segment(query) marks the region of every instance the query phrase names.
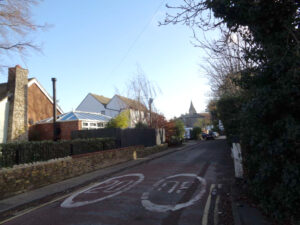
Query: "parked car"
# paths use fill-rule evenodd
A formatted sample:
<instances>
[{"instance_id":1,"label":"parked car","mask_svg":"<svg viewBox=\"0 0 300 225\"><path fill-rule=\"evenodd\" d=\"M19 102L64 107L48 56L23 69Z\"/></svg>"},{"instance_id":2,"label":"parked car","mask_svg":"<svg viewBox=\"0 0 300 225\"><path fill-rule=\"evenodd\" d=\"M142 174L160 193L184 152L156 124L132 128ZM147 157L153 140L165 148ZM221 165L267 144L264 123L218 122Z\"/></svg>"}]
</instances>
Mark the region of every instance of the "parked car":
<instances>
[{"instance_id":1,"label":"parked car","mask_svg":"<svg viewBox=\"0 0 300 225\"><path fill-rule=\"evenodd\" d=\"M202 133L201 135L203 139L206 139L207 134L206 133Z\"/></svg>"},{"instance_id":2,"label":"parked car","mask_svg":"<svg viewBox=\"0 0 300 225\"><path fill-rule=\"evenodd\" d=\"M219 136L219 133L217 132L212 132L212 133L214 137L215 138Z\"/></svg>"},{"instance_id":3,"label":"parked car","mask_svg":"<svg viewBox=\"0 0 300 225\"><path fill-rule=\"evenodd\" d=\"M214 140L215 138L213 134L214 133L210 131L208 134L206 134L205 140Z\"/></svg>"}]
</instances>

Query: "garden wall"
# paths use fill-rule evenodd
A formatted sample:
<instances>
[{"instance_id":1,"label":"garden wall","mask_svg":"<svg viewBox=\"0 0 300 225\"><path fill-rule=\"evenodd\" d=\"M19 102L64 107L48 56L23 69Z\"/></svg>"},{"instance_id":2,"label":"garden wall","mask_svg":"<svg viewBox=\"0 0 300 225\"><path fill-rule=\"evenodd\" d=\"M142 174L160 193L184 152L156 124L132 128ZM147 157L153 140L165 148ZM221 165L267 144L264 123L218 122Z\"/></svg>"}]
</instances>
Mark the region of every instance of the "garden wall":
<instances>
[{"instance_id":1,"label":"garden wall","mask_svg":"<svg viewBox=\"0 0 300 225\"><path fill-rule=\"evenodd\" d=\"M19 165L8 169L0 169L0 199L31 190L77 176L99 169L134 159L137 157L144 157L150 154L156 153L167 149L167 144L146 148L142 146L137 146L124 148L90 153L78 155L76 155L69 157L30 164Z\"/></svg>"}]
</instances>

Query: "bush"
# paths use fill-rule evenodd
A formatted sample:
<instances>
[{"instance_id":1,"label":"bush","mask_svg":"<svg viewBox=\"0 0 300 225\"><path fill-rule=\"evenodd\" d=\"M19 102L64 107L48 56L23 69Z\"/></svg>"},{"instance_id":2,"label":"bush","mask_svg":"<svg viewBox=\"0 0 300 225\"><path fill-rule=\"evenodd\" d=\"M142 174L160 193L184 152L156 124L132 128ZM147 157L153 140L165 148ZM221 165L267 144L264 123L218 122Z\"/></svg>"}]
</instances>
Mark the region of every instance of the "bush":
<instances>
[{"instance_id":1,"label":"bush","mask_svg":"<svg viewBox=\"0 0 300 225\"><path fill-rule=\"evenodd\" d=\"M148 128L148 125L147 124L142 122L138 122L135 126L135 128Z\"/></svg>"},{"instance_id":2,"label":"bush","mask_svg":"<svg viewBox=\"0 0 300 225\"><path fill-rule=\"evenodd\" d=\"M183 139L179 137L175 136L171 136L170 141L169 139L168 145L172 146L181 145L183 141Z\"/></svg>"},{"instance_id":3,"label":"bush","mask_svg":"<svg viewBox=\"0 0 300 225\"><path fill-rule=\"evenodd\" d=\"M194 127L191 132L191 138L195 140L201 139L201 137L202 129L199 127Z\"/></svg>"},{"instance_id":4,"label":"bush","mask_svg":"<svg viewBox=\"0 0 300 225\"><path fill-rule=\"evenodd\" d=\"M9 167L18 164L30 163L40 161L46 161L50 159L67 157L67 156L86 153L111 149L115 148L115 140L111 138L96 138L94 139L77 139L70 141L60 141L56 142L52 141L28 142L14 142L0 145L0 149L2 149L2 156L0 164L3 167Z\"/></svg>"},{"instance_id":5,"label":"bush","mask_svg":"<svg viewBox=\"0 0 300 225\"><path fill-rule=\"evenodd\" d=\"M114 118L109 121L106 126L108 128L127 128L129 126L130 118L130 114L129 110L124 110L126 111L123 111L118 115Z\"/></svg>"},{"instance_id":6,"label":"bush","mask_svg":"<svg viewBox=\"0 0 300 225\"><path fill-rule=\"evenodd\" d=\"M182 121L178 119L176 120L175 121L175 127L176 137L179 139L183 140L184 138L185 128L184 130L184 125L183 121Z\"/></svg>"}]
</instances>

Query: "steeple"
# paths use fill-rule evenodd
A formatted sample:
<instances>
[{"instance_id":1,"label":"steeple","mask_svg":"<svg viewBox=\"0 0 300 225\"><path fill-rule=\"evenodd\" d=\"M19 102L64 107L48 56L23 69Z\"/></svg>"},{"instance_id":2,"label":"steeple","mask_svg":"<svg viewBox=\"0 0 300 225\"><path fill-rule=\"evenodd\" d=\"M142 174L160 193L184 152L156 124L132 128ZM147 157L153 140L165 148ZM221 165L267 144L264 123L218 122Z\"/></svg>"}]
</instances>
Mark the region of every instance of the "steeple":
<instances>
[{"instance_id":1,"label":"steeple","mask_svg":"<svg viewBox=\"0 0 300 225\"><path fill-rule=\"evenodd\" d=\"M192 100L190 106L189 110L189 114L192 115L197 113L193 105Z\"/></svg>"}]
</instances>

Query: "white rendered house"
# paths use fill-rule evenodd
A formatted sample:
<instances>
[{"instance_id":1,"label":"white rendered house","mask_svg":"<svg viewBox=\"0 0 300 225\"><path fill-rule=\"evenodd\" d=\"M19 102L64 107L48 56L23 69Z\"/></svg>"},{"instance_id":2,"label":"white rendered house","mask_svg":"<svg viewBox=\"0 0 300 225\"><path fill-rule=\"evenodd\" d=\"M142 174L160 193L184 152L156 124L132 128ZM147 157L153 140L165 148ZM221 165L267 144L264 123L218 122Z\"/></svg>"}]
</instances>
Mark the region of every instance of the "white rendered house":
<instances>
[{"instance_id":1,"label":"white rendered house","mask_svg":"<svg viewBox=\"0 0 300 225\"><path fill-rule=\"evenodd\" d=\"M113 118L120 114L123 110L129 110L130 114L130 122L129 127L135 127L135 124L141 121L146 124L147 111L148 111L145 105L142 104L135 100L130 99L119 95L115 95L110 99L106 97L93 94L89 93L79 105L75 110L89 112L94 112L109 116Z\"/></svg>"}]
</instances>

